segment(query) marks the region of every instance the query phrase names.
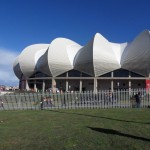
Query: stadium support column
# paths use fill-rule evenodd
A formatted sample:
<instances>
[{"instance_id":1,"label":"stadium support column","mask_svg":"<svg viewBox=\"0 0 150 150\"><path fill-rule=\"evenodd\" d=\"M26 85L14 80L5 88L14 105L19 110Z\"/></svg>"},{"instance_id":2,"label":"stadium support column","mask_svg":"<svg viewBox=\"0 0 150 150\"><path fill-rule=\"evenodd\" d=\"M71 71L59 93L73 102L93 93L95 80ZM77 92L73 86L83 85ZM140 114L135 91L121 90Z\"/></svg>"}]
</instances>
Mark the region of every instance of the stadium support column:
<instances>
[{"instance_id":1,"label":"stadium support column","mask_svg":"<svg viewBox=\"0 0 150 150\"><path fill-rule=\"evenodd\" d=\"M66 91L68 91L68 79L66 81ZM68 72L66 74L66 78L68 78Z\"/></svg>"},{"instance_id":2,"label":"stadium support column","mask_svg":"<svg viewBox=\"0 0 150 150\"><path fill-rule=\"evenodd\" d=\"M34 80L34 91L37 92L36 80Z\"/></svg>"},{"instance_id":3,"label":"stadium support column","mask_svg":"<svg viewBox=\"0 0 150 150\"><path fill-rule=\"evenodd\" d=\"M131 79L131 74L129 70L129 84L128 82L129 86L129 95L131 95L131 82L130 77Z\"/></svg>"},{"instance_id":4,"label":"stadium support column","mask_svg":"<svg viewBox=\"0 0 150 150\"><path fill-rule=\"evenodd\" d=\"M26 88L24 88L28 91L29 91L29 87L28 80L26 80Z\"/></svg>"},{"instance_id":5,"label":"stadium support column","mask_svg":"<svg viewBox=\"0 0 150 150\"><path fill-rule=\"evenodd\" d=\"M54 78L52 78L52 90L55 94L56 90L56 82Z\"/></svg>"},{"instance_id":6,"label":"stadium support column","mask_svg":"<svg viewBox=\"0 0 150 150\"><path fill-rule=\"evenodd\" d=\"M42 91L45 92L45 80L43 80L42 87Z\"/></svg>"},{"instance_id":7,"label":"stadium support column","mask_svg":"<svg viewBox=\"0 0 150 150\"><path fill-rule=\"evenodd\" d=\"M112 78L111 83L111 92L113 92L114 87L114 83ZM111 78L115 77L114 76L113 70L111 73Z\"/></svg>"},{"instance_id":8,"label":"stadium support column","mask_svg":"<svg viewBox=\"0 0 150 150\"><path fill-rule=\"evenodd\" d=\"M80 79L80 80L79 90L81 94L82 91L82 79ZM82 77L82 72L80 72L80 78Z\"/></svg>"},{"instance_id":9,"label":"stadium support column","mask_svg":"<svg viewBox=\"0 0 150 150\"><path fill-rule=\"evenodd\" d=\"M68 91L68 80L66 80L66 91Z\"/></svg>"},{"instance_id":10,"label":"stadium support column","mask_svg":"<svg viewBox=\"0 0 150 150\"><path fill-rule=\"evenodd\" d=\"M97 78L95 76L94 81L94 93L97 93Z\"/></svg>"},{"instance_id":11,"label":"stadium support column","mask_svg":"<svg viewBox=\"0 0 150 150\"><path fill-rule=\"evenodd\" d=\"M81 94L82 91L82 80L80 78L80 85L79 90Z\"/></svg>"}]
</instances>

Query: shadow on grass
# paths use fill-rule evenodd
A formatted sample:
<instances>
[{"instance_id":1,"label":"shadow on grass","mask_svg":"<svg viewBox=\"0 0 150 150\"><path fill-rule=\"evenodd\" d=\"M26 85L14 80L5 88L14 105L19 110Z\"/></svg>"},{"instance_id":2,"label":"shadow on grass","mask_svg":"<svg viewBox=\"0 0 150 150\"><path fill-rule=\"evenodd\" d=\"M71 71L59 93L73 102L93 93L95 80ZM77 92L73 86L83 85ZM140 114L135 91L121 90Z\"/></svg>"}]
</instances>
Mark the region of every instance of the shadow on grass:
<instances>
[{"instance_id":1,"label":"shadow on grass","mask_svg":"<svg viewBox=\"0 0 150 150\"><path fill-rule=\"evenodd\" d=\"M150 139L144 138L145 137L140 137L128 134L122 133L116 130L110 129L98 128L90 127L86 127L88 128L95 131L107 134L117 135L120 136L127 137L139 140L146 141L150 142Z\"/></svg>"},{"instance_id":2,"label":"shadow on grass","mask_svg":"<svg viewBox=\"0 0 150 150\"><path fill-rule=\"evenodd\" d=\"M133 123L146 124L150 125L150 123L148 123L133 121L125 120L112 118L100 116L89 115L77 113L65 112L60 111L56 110L49 110L47 111L51 111L60 113L71 114L84 116L91 117L99 118L111 120L125 122Z\"/></svg>"}]
</instances>

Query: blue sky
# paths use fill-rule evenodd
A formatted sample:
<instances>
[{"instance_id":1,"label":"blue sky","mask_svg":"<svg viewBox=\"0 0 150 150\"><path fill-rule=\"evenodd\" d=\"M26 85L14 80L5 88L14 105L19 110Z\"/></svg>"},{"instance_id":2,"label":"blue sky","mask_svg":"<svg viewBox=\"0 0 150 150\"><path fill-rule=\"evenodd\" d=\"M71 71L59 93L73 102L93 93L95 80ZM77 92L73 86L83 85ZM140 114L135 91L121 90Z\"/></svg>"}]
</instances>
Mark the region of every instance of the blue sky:
<instances>
[{"instance_id":1,"label":"blue sky","mask_svg":"<svg viewBox=\"0 0 150 150\"><path fill-rule=\"evenodd\" d=\"M79 44L84 45L93 37L95 33L99 32L110 41L113 42L120 43L128 41L132 41L139 33L146 29L150 29L150 1L148 0L0 0L0 54L1 58L0 63L0 84L11 85L17 85L18 81L13 73L12 68L12 64L16 56L27 46L38 43L49 43L55 38L59 37L63 37L71 39Z\"/></svg>"}]
</instances>

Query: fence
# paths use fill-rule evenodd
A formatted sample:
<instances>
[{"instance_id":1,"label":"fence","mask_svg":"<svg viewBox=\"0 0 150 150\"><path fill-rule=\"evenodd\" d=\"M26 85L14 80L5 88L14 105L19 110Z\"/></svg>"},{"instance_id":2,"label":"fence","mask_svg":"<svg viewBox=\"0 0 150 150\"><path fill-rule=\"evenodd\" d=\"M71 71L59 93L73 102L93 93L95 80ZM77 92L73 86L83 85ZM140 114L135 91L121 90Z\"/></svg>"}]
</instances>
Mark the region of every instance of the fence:
<instances>
[{"instance_id":1,"label":"fence","mask_svg":"<svg viewBox=\"0 0 150 150\"><path fill-rule=\"evenodd\" d=\"M71 93L71 92L52 94L54 93L27 93L29 92L21 93L15 93L0 95L0 110L24 110L31 109L29 110L50 109L68 109L89 108L130 108L137 107L137 104L135 98L135 94L139 92L140 92L141 95L140 106L142 108L150 107L150 90L142 89L134 89L130 90L119 90L112 92L108 90L99 91L96 93L90 92L92 91L88 91L81 93L77 92Z\"/></svg>"}]
</instances>

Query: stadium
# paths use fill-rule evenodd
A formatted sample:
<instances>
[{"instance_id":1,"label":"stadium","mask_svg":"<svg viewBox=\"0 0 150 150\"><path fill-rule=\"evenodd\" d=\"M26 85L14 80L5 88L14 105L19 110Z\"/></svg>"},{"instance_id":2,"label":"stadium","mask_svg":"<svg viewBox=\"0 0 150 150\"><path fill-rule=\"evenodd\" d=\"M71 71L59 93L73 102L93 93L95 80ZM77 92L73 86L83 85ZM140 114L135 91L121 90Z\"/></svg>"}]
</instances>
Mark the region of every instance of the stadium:
<instances>
[{"instance_id":1,"label":"stadium","mask_svg":"<svg viewBox=\"0 0 150 150\"><path fill-rule=\"evenodd\" d=\"M141 33L134 39L130 42L120 43L114 43L109 41L99 33L96 33L94 37L84 46L82 46L75 42L69 39L63 38L57 38L53 40L50 44L36 44L26 47L16 59L13 65L14 72L20 81L19 84L20 89L31 90L39 91L54 90L58 89L64 91L91 91L105 90L109 89L111 90L120 89L143 88L150 88L150 30L146 30Z\"/></svg>"}]
</instances>

